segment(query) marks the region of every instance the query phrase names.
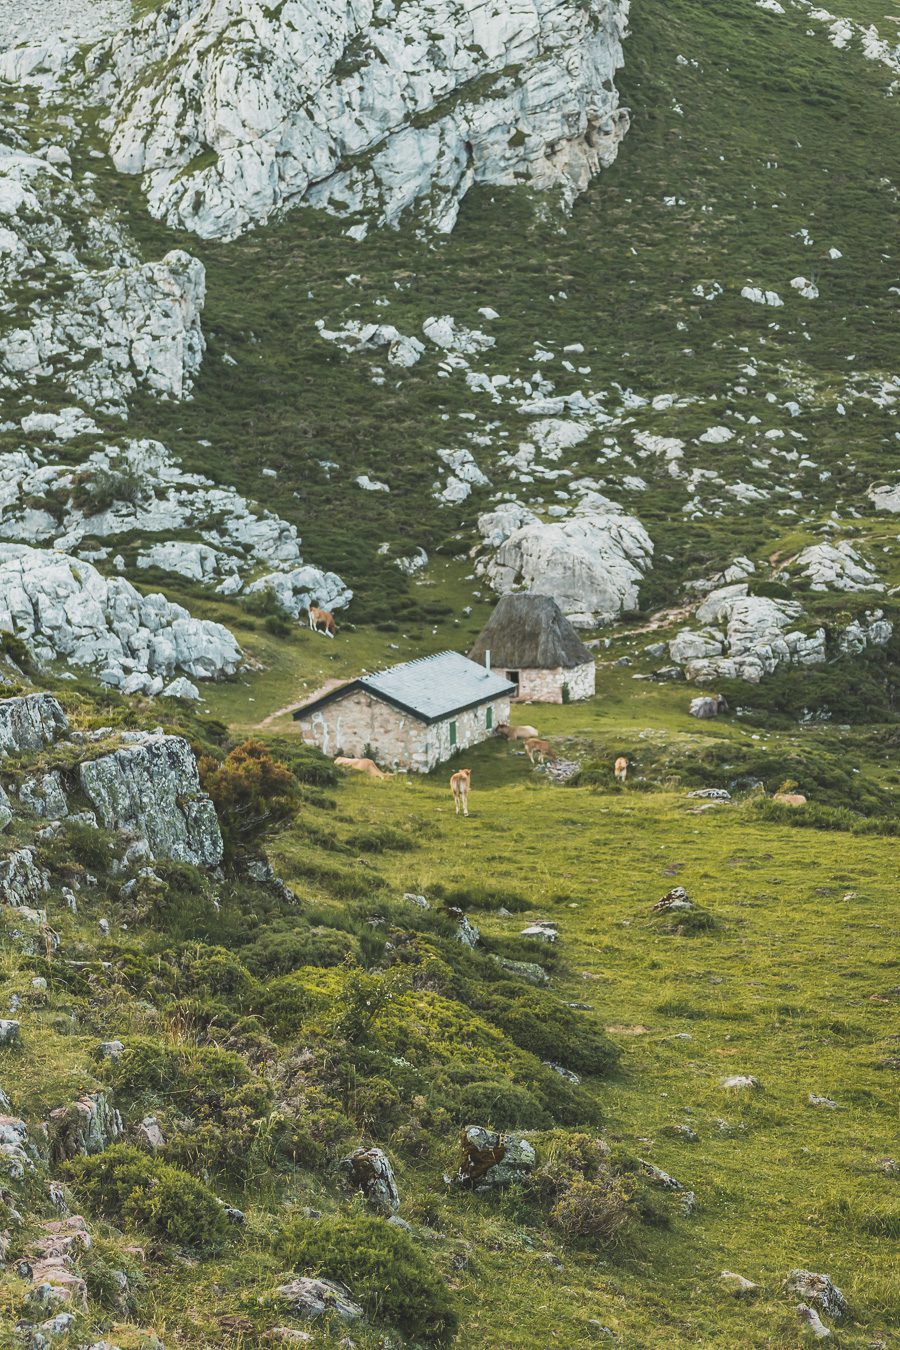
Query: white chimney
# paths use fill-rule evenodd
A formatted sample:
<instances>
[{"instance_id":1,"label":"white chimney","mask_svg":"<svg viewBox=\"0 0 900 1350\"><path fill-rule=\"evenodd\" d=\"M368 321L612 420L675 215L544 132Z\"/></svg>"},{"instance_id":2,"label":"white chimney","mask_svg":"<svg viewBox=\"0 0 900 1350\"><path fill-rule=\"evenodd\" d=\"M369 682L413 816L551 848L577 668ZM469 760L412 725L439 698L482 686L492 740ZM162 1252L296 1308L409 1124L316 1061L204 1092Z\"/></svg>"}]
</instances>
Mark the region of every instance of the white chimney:
<instances>
[{"instance_id":1,"label":"white chimney","mask_svg":"<svg viewBox=\"0 0 900 1350\"><path fill-rule=\"evenodd\" d=\"M491 672L491 653L490 649L486 649L484 656L484 663L486 671L489 673Z\"/></svg>"}]
</instances>

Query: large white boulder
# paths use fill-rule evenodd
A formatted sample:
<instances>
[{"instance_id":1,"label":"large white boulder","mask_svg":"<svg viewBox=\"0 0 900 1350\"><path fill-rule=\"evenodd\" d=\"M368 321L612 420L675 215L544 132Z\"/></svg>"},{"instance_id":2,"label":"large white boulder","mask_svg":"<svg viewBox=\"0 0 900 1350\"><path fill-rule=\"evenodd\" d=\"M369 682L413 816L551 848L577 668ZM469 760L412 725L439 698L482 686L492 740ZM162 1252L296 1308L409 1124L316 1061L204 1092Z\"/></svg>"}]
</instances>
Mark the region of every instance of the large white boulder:
<instances>
[{"instance_id":1,"label":"large white boulder","mask_svg":"<svg viewBox=\"0 0 900 1350\"><path fill-rule=\"evenodd\" d=\"M270 573L260 578L247 587L247 594L270 592L275 598L280 609L293 618L298 618L305 614L311 604L331 611L347 607L353 595L336 574L307 565L288 572Z\"/></svg>"},{"instance_id":2,"label":"large white boulder","mask_svg":"<svg viewBox=\"0 0 900 1350\"><path fill-rule=\"evenodd\" d=\"M141 175L152 215L210 238L232 238L289 204L309 203L354 220L351 232L360 238L370 223L393 223L411 206L436 230L452 230L462 197L474 183L557 189L571 201L601 167L612 162L629 123L613 83L622 55L629 0L518 0L507 6L487 6L480 0L378 0L265 3L261 0L173 0L123 30L88 56L88 74L100 99L111 103L111 153L118 169Z\"/></svg>"},{"instance_id":3,"label":"large white boulder","mask_svg":"<svg viewBox=\"0 0 900 1350\"><path fill-rule=\"evenodd\" d=\"M795 626L802 617L802 606L797 602L750 595L746 582L722 587L710 593L693 613L700 629L684 629L670 642L670 655L676 663L683 664L687 677L700 683L722 678L739 678L755 684L782 666L822 664L826 658L825 631L822 627L808 634Z\"/></svg>"},{"instance_id":4,"label":"large white boulder","mask_svg":"<svg viewBox=\"0 0 900 1350\"><path fill-rule=\"evenodd\" d=\"M206 866L216 866L223 857L223 844L215 809L208 796L201 791L196 762L188 742L180 737L157 734L146 736L111 753L79 764L79 780L83 791L104 829L130 831L146 841L153 856Z\"/></svg>"},{"instance_id":5,"label":"large white boulder","mask_svg":"<svg viewBox=\"0 0 900 1350\"><path fill-rule=\"evenodd\" d=\"M52 550L42 550L14 544L0 544L0 629L21 637L39 660L66 659L70 664L100 669L110 684L121 685L126 671L148 671L168 678L179 670L195 678L208 679L233 674L241 662L241 651L231 633L219 623L193 618L182 606L172 603L159 594L143 596L123 577L106 578L90 564Z\"/></svg>"},{"instance_id":6,"label":"large white boulder","mask_svg":"<svg viewBox=\"0 0 900 1350\"><path fill-rule=\"evenodd\" d=\"M841 541L836 544L822 543L811 546L801 551L794 560L793 567L810 582L812 591L855 591L870 590L883 591L885 587L872 567L860 555L848 541Z\"/></svg>"},{"instance_id":7,"label":"large white boulder","mask_svg":"<svg viewBox=\"0 0 900 1350\"><path fill-rule=\"evenodd\" d=\"M478 567L493 588L503 595L519 588L552 596L566 613L591 614L600 623L637 609L639 585L652 564L653 545L641 522L613 503L594 494L569 516L546 523L514 502L479 518L481 536L496 549Z\"/></svg>"}]
</instances>

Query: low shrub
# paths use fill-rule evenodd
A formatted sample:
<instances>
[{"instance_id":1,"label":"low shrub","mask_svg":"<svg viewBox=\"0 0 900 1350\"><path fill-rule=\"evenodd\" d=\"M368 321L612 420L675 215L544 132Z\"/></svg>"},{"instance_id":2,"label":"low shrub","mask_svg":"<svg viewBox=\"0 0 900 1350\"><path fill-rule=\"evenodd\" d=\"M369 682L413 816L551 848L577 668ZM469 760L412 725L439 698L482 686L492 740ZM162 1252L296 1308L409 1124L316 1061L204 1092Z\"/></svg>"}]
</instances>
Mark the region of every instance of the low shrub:
<instances>
[{"instance_id":1,"label":"low shrub","mask_svg":"<svg viewBox=\"0 0 900 1350\"><path fill-rule=\"evenodd\" d=\"M304 966L334 967L358 956L358 944L349 934L326 927L310 927L300 924L268 927L250 944L241 951L242 958L248 968L260 978L282 975Z\"/></svg>"},{"instance_id":2,"label":"low shrub","mask_svg":"<svg viewBox=\"0 0 900 1350\"><path fill-rule=\"evenodd\" d=\"M204 1250L220 1249L228 1234L229 1224L222 1205L206 1185L180 1168L128 1145L117 1144L97 1155L76 1158L66 1165L65 1171L75 1191L95 1212L120 1225L135 1225L177 1245Z\"/></svg>"},{"instance_id":3,"label":"low shrub","mask_svg":"<svg viewBox=\"0 0 900 1350\"><path fill-rule=\"evenodd\" d=\"M258 991L257 982L246 967L234 954L225 948L199 945L182 955L181 962L185 980L189 988L197 994L223 998L240 1010L247 1008Z\"/></svg>"},{"instance_id":4,"label":"low shrub","mask_svg":"<svg viewBox=\"0 0 900 1350\"><path fill-rule=\"evenodd\" d=\"M391 1322L409 1336L435 1346L449 1342L459 1323L446 1283L407 1234L376 1217L361 1217L324 1218L312 1223L303 1219L286 1225L278 1244L280 1253L299 1272L324 1276L344 1283L372 1317Z\"/></svg>"},{"instance_id":5,"label":"low shrub","mask_svg":"<svg viewBox=\"0 0 900 1350\"><path fill-rule=\"evenodd\" d=\"M289 768L283 763L274 759L269 750L259 741L247 740L232 749L221 763L208 756L202 756L198 766L202 785L213 801L227 842L234 848L238 844L247 843L265 827L288 818L294 811L298 803L297 783Z\"/></svg>"},{"instance_id":6,"label":"low shrub","mask_svg":"<svg viewBox=\"0 0 900 1350\"><path fill-rule=\"evenodd\" d=\"M475 999L478 1009L510 1036L517 1045L544 1060L552 1059L577 1072L598 1075L609 1072L619 1058L618 1048L576 1013L542 991L511 981L500 981L484 989Z\"/></svg>"},{"instance_id":7,"label":"low shrub","mask_svg":"<svg viewBox=\"0 0 900 1350\"><path fill-rule=\"evenodd\" d=\"M555 1132L540 1142L541 1163L531 1176L530 1184L534 1192L549 1208L549 1219L568 1239L589 1239L594 1243L608 1245L614 1243L633 1218L627 1187L614 1171L609 1150L602 1141L586 1134L567 1134Z\"/></svg>"},{"instance_id":8,"label":"low shrub","mask_svg":"<svg viewBox=\"0 0 900 1350\"><path fill-rule=\"evenodd\" d=\"M546 1129L551 1123L551 1116L530 1090L508 1080L494 1079L481 1079L456 1087L451 1087L441 1095L441 1103L449 1113L454 1123L462 1126L475 1123L499 1130L518 1129Z\"/></svg>"}]
</instances>

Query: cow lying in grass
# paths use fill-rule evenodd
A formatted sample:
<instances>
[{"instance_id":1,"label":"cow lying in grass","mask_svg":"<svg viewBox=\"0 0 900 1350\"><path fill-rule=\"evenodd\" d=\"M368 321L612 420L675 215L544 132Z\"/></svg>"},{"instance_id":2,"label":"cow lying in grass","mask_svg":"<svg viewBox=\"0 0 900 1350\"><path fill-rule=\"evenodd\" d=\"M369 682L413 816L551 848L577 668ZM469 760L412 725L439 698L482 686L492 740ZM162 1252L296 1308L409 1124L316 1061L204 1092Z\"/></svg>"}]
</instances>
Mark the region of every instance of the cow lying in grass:
<instances>
[{"instance_id":1,"label":"cow lying in grass","mask_svg":"<svg viewBox=\"0 0 900 1350\"><path fill-rule=\"evenodd\" d=\"M471 769L463 769L453 774L450 779L450 787L455 803L456 814L459 815L461 808L463 816L468 817L468 803L471 775Z\"/></svg>"},{"instance_id":2,"label":"cow lying in grass","mask_svg":"<svg viewBox=\"0 0 900 1350\"><path fill-rule=\"evenodd\" d=\"M379 768L371 758L356 758L339 756L335 758L334 762L336 766L350 769L364 773L373 778L384 779L390 776Z\"/></svg>"},{"instance_id":3,"label":"cow lying in grass","mask_svg":"<svg viewBox=\"0 0 900 1350\"><path fill-rule=\"evenodd\" d=\"M496 734L501 737L509 741L521 740L525 741L531 738L536 738L540 735L537 729L527 725L513 726L506 723L497 725Z\"/></svg>"}]
</instances>

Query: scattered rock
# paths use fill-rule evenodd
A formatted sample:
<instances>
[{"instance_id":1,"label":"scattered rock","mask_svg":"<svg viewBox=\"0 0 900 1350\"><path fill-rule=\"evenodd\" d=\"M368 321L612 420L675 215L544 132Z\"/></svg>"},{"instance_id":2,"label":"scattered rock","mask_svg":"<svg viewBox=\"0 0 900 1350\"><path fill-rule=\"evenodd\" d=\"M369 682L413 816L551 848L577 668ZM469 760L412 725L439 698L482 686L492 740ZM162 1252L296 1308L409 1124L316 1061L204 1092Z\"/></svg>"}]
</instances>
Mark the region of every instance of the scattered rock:
<instances>
[{"instance_id":1,"label":"scattered rock","mask_svg":"<svg viewBox=\"0 0 900 1350\"><path fill-rule=\"evenodd\" d=\"M17 1044L20 1040L20 1022L12 1019L0 1019L0 1047L8 1047Z\"/></svg>"},{"instance_id":2,"label":"scattered rock","mask_svg":"<svg viewBox=\"0 0 900 1350\"><path fill-rule=\"evenodd\" d=\"M574 1085L579 1085L581 1081L580 1075L553 1060L544 1060L543 1063L561 1077Z\"/></svg>"},{"instance_id":3,"label":"scattered rock","mask_svg":"<svg viewBox=\"0 0 900 1350\"><path fill-rule=\"evenodd\" d=\"M826 1315L838 1320L847 1313L847 1302L842 1292L834 1285L829 1276L802 1269L795 1269L788 1274L784 1285L786 1292L817 1308Z\"/></svg>"},{"instance_id":4,"label":"scattered rock","mask_svg":"<svg viewBox=\"0 0 900 1350\"><path fill-rule=\"evenodd\" d=\"M452 1180L460 1184L470 1186L476 1191L484 1191L507 1184L528 1174L536 1164L536 1153L532 1144L521 1135L503 1134L478 1126L468 1126L461 1134L463 1157L458 1170Z\"/></svg>"},{"instance_id":5,"label":"scattered rock","mask_svg":"<svg viewBox=\"0 0 900 1350\"><path fill-rule=\"evenodd\" d=\"M74 1102L51 1111L48 1121L48 1135L51 1158L58 1164L79 1156L101 1152L121 1136L123 1128L121 1115L112 1105L109 1095L104 1090L84 1094Z\"/></svg>"},{"instance_id":6,"label":"scattered rock","mask_svg":"<svg viewBox=\"0 0 900 1350\"><path fill-rule=\"evenodd\" d=\"M400 1208L400 1199L392 1166L382 1149L374 1148L358 1149L343 1159L339 1165L355 1188L361 1190L372 1208L383 1214L393 1214Z\"/></svg>"},{"instance_id":7,"label":"scattered rock","mask_svg":"<svg viewBox=\"0 0 900 1350\"><path fill-rule=\"evenodd\" d=\"M558 929L554 923L541 921L527 927L521 931L521 936L535 940L543 941L551 944L556 942L558 938Z\"/></svg>"},{"instance_id":8,"label":"scattered rock","mask_svg":"<svg viewBox=\"0 0 900 1350\"><path fill-rule=\"evenodd\" d=\"M796 1310L799 1318L807 1327L816 1341L822 1341L833 1338L833 1333L822 1321L815 1309L801 1302L797 1306Z\"/></svg>"},{"instance_id":9,"label":"scattered rock","mask_svg":"<svg viewBox=\"0 0 900 1350\"><path fill-rule=\"evenodd\" d=\"M813 1107L831 1110L837 1110L841 1109L838 1103L830 1098L810 1093L808 1097L808 1105Z\"/></svg>"},{"instance_id":10,"label":"scattered rock","mask_svg":"<svg viewBox=\"0 0 900 1350\"><path fill-rule=\"evenodd\" d=\"M693 699L689 707L689 715L702 720L712 719L729 710L724 696L716 694L711 696L700 696Z\"/></svg>"},{"instance_id":11,"label":"scattered rock","mask_svg":"<svg viewBox=\"0 0 900 1350\"><path fill-rule=\"evenodd\" d=\"M696 799L703 799L718 802L727 802L731 800L731 793L724 789L712 788L705 788L692 791L687 794L689 798Z\"/></svg>"},{"instance_id":12,"label":"scattered rock","mask_svg":"<svg viewBox=\"0 0 900 1350\"><path fill-rule=\"evenodd\" d=\"M538 963L524 962L517 961L494 954L490 954L494 963L506 973L512 976L520 978L533 985L542 986L549 983L549 976L546 970Z\"/></svg>"},{"instance_id":13,"label":"scattered rock","mask_svg":"<svg viewBox=\"0 0 900 1350\"><path fill-rule=\"evenodd\" d=\"M684 887L676 886L669 891L657 902L651 907L651 912L664 913L675 911L691 911L694 907Z\"/></svg>"},{"instance_id":14,"label":"scattered rock","mask_svg":"<svg viewBox=\"0 0 900 1350\"><path fill-rule=\"evenodd\" d=\"M363 1319L364 1313L362 1306L355 1301L347 1288L338 1282L320 1278L298 1277L279 1287L277 1291L278 1296L294 1314L314 1320L330 1315L346 1323L353 1323Z\"/></svg>"},{"instance_id":15,"label":"scattered rock","mask_svg":"<svg viewBox=\"0 0 900 1350\"><path fill-rule=\"evenodd\" d=\"M155 1115L148 1115L143 1118L139 1124L135 1127L134 1134L137 1144L152 1151L157 1151L165 1146L166 1139Z\"/></svg>"},{"instance_id":16,"label":"scattered rock","mask_svg":"<svg viewBox=\"0 0 900 1350\"><path fill-rule=\"evenodd\" d=\"M731 1090L762 1090L761 1085L758 1079L751 1075L734 1075L721 1079L720 1087Z\"/></svg>"},{"instance_id":17,"label":"scattered rock","mask_svg":"<svg viewBox=\"0 0 900 1350\"><path fill-rule=\"evenodd\" d=\"M759 1289L759 1285L735 1272L723 1271L720 1277L720 1281L725 1291L734 1297L748 1297L756 1293Z\"/></svg>"}]
</instances>

